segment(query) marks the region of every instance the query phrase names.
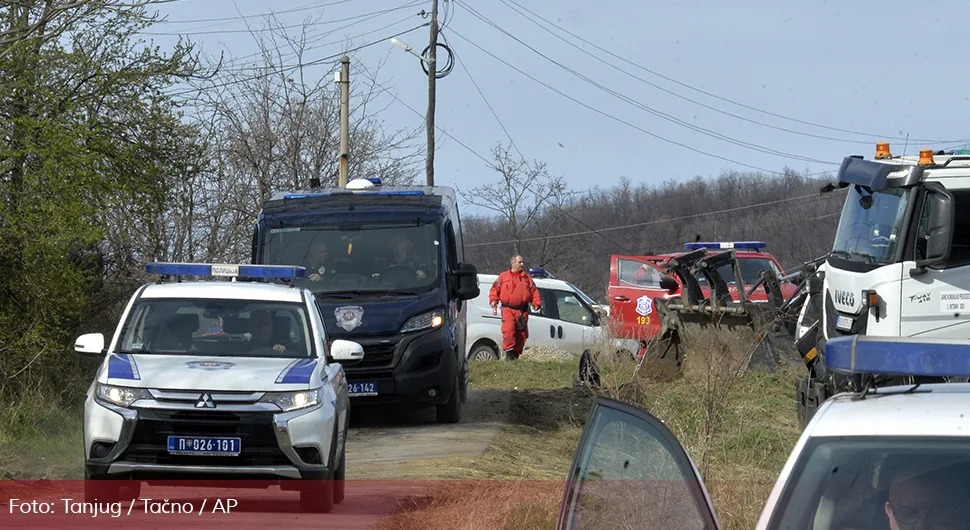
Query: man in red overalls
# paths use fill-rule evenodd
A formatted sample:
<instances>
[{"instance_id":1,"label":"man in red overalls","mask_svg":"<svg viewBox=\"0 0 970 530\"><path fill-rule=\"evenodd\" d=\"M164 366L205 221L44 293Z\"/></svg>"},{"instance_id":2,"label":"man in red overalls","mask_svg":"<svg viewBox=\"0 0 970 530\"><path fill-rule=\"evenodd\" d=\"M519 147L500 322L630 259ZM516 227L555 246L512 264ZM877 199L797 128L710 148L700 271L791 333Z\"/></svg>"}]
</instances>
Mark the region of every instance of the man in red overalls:
<instances>
[{"instance_id":1,"label":"man in red overalls","mask_svg":"<svg viewBox=\"0 0 970 530\"><path fill-rule=\"evenodd\" d=\"M503 340L502 349L506 352L506 360L516 360L521 354L528 336L528 326L529 304L536 310L541 309L541 300L540 295L531 277L524 269L524 259L518 255L512 258L510 269L501 273L491 287L489 295L490 303L494 311L501 301L502 307L502 330Z\"/></svg>"}]
</instances>

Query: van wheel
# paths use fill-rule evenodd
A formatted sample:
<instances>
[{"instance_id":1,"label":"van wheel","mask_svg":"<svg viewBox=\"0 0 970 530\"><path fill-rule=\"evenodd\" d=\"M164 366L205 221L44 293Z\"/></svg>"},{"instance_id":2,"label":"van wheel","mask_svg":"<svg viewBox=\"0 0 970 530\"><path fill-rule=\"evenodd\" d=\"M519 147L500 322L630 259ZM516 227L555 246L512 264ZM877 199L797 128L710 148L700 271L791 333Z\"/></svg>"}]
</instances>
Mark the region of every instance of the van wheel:
<instances>
[{"instance_id":1,"label":"van wheel","mask_svg":"<svg viewBox=\"0 0 970 530\"><path fill-rule=\"evenodd\" d=\"M499 353L493 348L486 344L480 344L471 350L469 357L475 361L495 361L499 360Z\"/></svg>"},{"instance_id":2,"label":"van wheel","mask_svg":"<svg viewBox=\"0 0 970 530\"><path fill-rule=\"evenodd\" d=\"M439 423L458 423L460 420L460 387L461 383L460 378L460 372L455 376L454 385L447 403L436 406L436 418Z\"/></svg>"}]
</instances>

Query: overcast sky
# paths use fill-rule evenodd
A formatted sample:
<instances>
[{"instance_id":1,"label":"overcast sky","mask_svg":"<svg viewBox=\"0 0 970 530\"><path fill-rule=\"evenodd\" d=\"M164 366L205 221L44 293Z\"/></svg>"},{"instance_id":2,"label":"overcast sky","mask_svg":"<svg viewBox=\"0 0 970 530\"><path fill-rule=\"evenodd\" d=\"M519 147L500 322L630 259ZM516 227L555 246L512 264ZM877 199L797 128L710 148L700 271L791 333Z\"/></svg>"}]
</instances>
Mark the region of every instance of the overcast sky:
<instances>
[{"instance_id":1,"label":"overcast sky","mask_svg":"<svg viewBox=\"0 0 970 530\"><path fill-rule=\"evenodd\" d=\"M970 41L962 35L970 14L970 1L774 1L689 2L542 0L439 1L442 33L460 60L450 74L437 82L436 123L448 132L436 156L436 184L467 188L496 179L482 159L496 143L512 141L527 159L545 161L553 174L562 175L573 189L610 186L625 177L639 184L717 175L727 169L780 171L785 167L819 173L836 169L843 156L861 153L871 158L877 141L891 141L894 153L914 154L921 148L949 148L970 142L970 102L962 59L968 56ZM333 56L350 47L379 42L351 54L352 60L371 67L386 59L379 79L401 102L385 94L383 120L391 127L422 126L427 105L427 79L415 57L389 43L390 36L426 22L418 13L433 2L397 0L181 0L156 7L169 21L146 31L157 33L186 33L208 55L246 56L258 50L245 25L264 27L261 16L273 11L286 26L313 20L309 38L317 37L304 61ZM430 40L427 26L398 37L420 53ZM307 69L310 75L328 75L330 61ZM162 45L175 42L176 36L145 35ZM439 48L442 65L448 55Z\"/></svg>"}]
</instances>

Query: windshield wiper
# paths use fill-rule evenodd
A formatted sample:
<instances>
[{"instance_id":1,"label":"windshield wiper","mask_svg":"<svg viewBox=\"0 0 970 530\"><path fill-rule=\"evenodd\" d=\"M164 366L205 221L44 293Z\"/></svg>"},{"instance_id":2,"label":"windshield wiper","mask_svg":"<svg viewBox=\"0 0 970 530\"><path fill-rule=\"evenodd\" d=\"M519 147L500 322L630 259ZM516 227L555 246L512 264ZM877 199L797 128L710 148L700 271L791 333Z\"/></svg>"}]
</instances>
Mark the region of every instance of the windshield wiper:
<instances>
[{"instance_id":1,"label":"windshield wiper","mask_svg":"<svg viewBox=\"0 0 970 530\"><path fill-rule=\"evenodd\" d=\"M847 259L853 260L853 258L862 258L866 262L871 264L876 262L876 258L870 254L845 250L834 250L829 253L832 255L843 257Z\"/></svg>"},{"instance_id":2,"label":"windshield wiper","mask_svg":"<svg viewBox=\"0 0 970 530\"><path fill-rule=\"evenodd\" d=\"M329 291L323 291L319 292L319 297L350 298L354 296L367 296L372 295L395 296L415 296L420 294L416 292L403 290L368 290L355 289L351 290Z\"/></svg>"}]
</instances>

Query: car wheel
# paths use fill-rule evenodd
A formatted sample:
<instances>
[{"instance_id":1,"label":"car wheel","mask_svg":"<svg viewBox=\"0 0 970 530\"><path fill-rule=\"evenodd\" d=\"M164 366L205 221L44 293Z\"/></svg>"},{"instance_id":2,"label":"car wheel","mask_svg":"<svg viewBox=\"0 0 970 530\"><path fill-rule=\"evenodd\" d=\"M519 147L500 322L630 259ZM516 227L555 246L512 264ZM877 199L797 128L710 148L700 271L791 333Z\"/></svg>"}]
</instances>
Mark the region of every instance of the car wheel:
<instances>
[{"instance_id":1,"label":"car wheel","mask_svg":"<svg viewBox=\"0 0 970 530\"><path fill-rule=\"evenodd\" d=\"M86 503L93 503L97 502L104 503L116 503L122 500L121 481L108 479L101 477L92 477L85 469L84 476L84 499Z\"/></svg>"},{"instance_id":2,"label":"car wheel","mask_svg":"<svg viewBox=\"0 0 970 530\"><path fill-rule=\"evenodd\" d=\"M495 361L499 360L499 353L493 348L486 344L482 344L475 347L470 353L469 357L475 361Z\"/></svg>"},{"instance_id":3,"label":"car wheel","mask_svg":"<svg viewBox=\"0 0 970 530\"><path fill-rule=\"evenodd\" d=\"M436 406L436 415L438 423L458 423L460 420L460 387L461 383L459 374L456 374L453 387L447 403Z\"/></svg>"},{"instance_id":4,"label":"car wheel","mask_svg":"<svg viewBox=\"0 0 970 530\"><path fill-rule=\"evenodd\" d=\"M333 500L334 504L338 504L342 503L345 497L345 485L346 457L346 432L345 430L344 445L341 454L339 467L334 471L333 478Z\"/></svg>"}]
</instances>

